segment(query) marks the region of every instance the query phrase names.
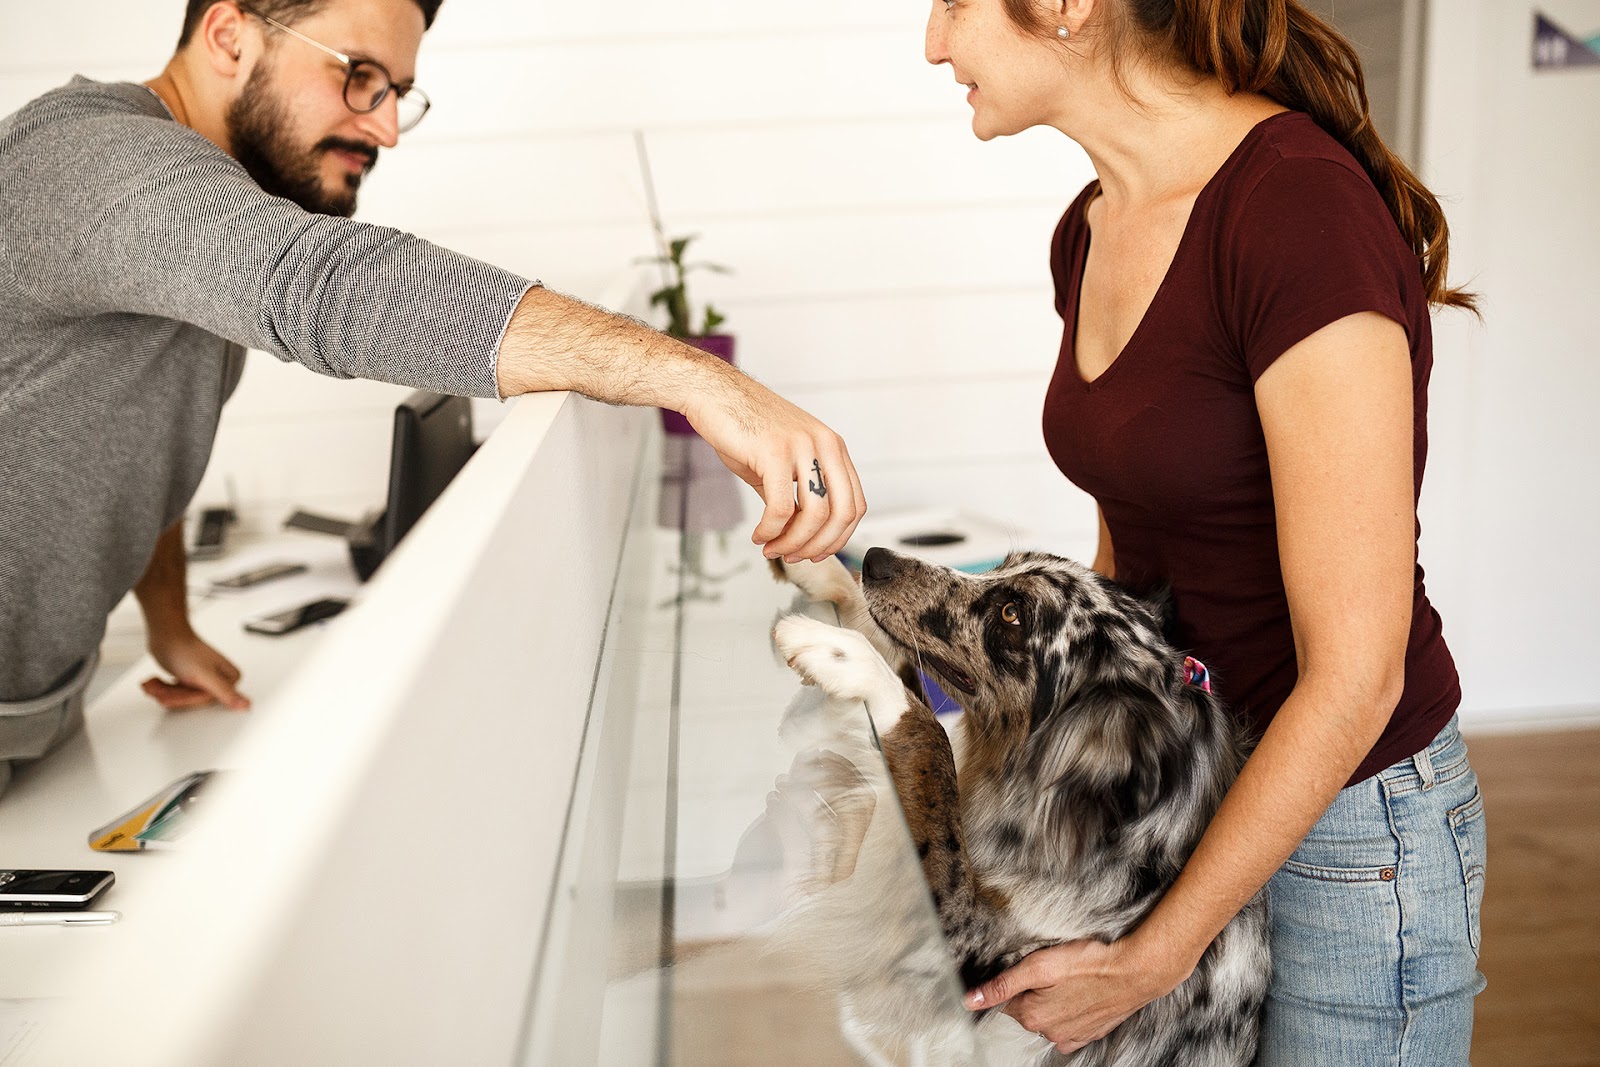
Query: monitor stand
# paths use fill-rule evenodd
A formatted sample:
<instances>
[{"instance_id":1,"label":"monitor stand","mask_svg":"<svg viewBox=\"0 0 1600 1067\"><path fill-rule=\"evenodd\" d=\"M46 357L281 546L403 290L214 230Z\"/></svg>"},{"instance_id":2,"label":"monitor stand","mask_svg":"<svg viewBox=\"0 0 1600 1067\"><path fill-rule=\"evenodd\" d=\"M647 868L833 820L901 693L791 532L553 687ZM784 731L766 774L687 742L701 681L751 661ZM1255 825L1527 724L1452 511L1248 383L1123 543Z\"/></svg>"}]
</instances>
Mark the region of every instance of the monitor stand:
<instances>
[{"instance_id":1,"label":"monitor stand","mask_svg":"<svg viewBox=\"0 0 1600 1067\"><path fill-rule=\"evenodd\" d=\"M372 576L387 554L387 547L384 543L385 511L380 509L366 513L359 521L351 522L298 509L285 521L285 527L343 537L347 543L352 564L360 580L364 583Z\"/></svg>"}]
</instances>

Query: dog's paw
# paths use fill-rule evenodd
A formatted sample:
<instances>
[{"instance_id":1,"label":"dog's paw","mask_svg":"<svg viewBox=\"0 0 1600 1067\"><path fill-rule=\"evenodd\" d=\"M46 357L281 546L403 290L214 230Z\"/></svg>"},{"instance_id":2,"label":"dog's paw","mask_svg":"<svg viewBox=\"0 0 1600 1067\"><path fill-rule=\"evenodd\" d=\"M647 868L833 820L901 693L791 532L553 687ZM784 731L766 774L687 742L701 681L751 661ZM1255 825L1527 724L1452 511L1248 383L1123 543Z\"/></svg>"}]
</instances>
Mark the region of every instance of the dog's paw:
<instances>
[{"instance_id":1,"label":"dog's paw","mask_svg":"<svg viewBox=\"0 0 1600 1067\"><path fill-rule=\"evenodd\" d=\"M816 686L831 698L866 702L880 731L886 731L905 709L906 699L903 684L863 635L805 617L792 614L779 621L773 635L777 651L806 684Z\"/></svg>"},{"instance_id":2,"label":"dog's paw","mask_svg":"<svg viewBox=\"0 0 1600 1067\"><path fill-rule=\"evenodd\" d=\"M861 596L859 583L846 566L835 556L830 556L818 563L805 560L790 565L778 558L771 561L774 574L778 579L790 582L799 588L808 599L842 605L858 600Z\"/></svg>"}]
</instances>

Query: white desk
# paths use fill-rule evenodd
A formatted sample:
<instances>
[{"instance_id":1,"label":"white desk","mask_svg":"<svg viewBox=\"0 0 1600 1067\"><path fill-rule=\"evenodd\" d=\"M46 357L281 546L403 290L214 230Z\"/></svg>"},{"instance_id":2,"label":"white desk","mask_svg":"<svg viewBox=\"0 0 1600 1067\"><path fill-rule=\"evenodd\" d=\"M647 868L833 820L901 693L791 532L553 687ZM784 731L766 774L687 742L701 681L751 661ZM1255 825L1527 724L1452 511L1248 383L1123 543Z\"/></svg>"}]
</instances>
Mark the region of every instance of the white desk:
<instances>
[{"instance_id":1,"label":"white desk","mask_svg":"<svg viewBox=\"0 0 1600 1067\"><path fill-rule=\"evenodd\" d=\"M192 771L227 767L229 749L254 719L257 711L238 712L216 707L168 713L139 689L144 678L163 673L146 654L101 690L85 710L85 729L45 759L18 769L9 789L0 799L0 867L19 869L110 869L118 880L95 907L117 911L120 892L172 856L159 852L95 852L86 844L90 833L176 779ZM190 589L203 587L214 579L277 560L307 563L308 572L242 591L196 598L191 609L195 630L243 671L240 687L257 709L271 707L268 698L340 617L278 638L245 632L242 621L324 595L352 597L360 590L342 541L327 536L287 531L255 542L236 544L225 558L190 565ZM82 937L117 938L139 920L126 911L118 924L96 927L33 927L0 929L0 999L58 996L64 987L52 964L62 945Z\"/></svg>"},{"instance_id":2,"label":"white desk","mask_svg":"<svg viewBox=\"0 0 1600 1067\"><path fill-rule=\"evenodd\" d=\"M766 925L787 898L786 872L804 875L821 831L765 815L776 773L795 778L790 747L814 742L809 727L781 742L773 734L799 684L767 645L772 612L790 600L735 534L711 570L734 577L676 610L671 565L692 555L656 527L659 460L653 415L556 395L526 398L412 532L352 610L319 630L274 640L243 634L238 621L349 582L337 541L301 540L319 561L313 575L198 607L197 628L243 668L256 712L163 713L136 688L151 666L139 663L92 701L85 735L0 799L0 854L19 863L110 866L123 876L104 905L124 913L111 928L0 930L0 997L60 996L58 1003L25 1005L43 1018L15 1067L116 1063L121 1067L277 1067L282 1064L513 1064L536 1067L673 1058L676 1062L786 1062L802 1047L809 1062L856 1062L840 1027L837 992L849 992L853 1013L875 1004L846 989L816 991L811 973L766 954ZM831 751L853 757L876 790L858 897L885 915L895 961L928 952L926 1003L960 1043L971 1030L909 838L861 708ZM183 773L216 766L237 768L181 850L101 855L86 848L86 834ZM266 549L227 560L226 573L277 554ZM901 996L905 988L868 973L871 988Z\"/></svg>"}]
</instances>

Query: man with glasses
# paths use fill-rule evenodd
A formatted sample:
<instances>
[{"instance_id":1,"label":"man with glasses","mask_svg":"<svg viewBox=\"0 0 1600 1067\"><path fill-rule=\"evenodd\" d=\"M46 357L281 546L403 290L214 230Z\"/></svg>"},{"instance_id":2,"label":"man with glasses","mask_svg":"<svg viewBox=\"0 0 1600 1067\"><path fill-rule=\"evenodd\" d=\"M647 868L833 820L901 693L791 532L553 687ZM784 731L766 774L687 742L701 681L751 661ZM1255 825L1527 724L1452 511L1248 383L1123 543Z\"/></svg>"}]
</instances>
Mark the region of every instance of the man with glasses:
<instances>
[{"instance_id":1,"label":"man with glasses","mask_svg":"<svg viewBox=\"0 0 1600 1067\"><path fill-rule=\"evenodd\" d=\"M460 395L499 396L565 388L611 402L660 406L683 412L734 471L760 492L767 507L753 535L769 556L820 557L841 547L865 510L860 484L842 441L819 422L716 359L633 322L551 292L533 282L402 233L349 220L361 182L379 154L427 114L429 100L413 83L417 52L440 0L190 0L178 49L163 73L143 85L75 79L0 120L0 501L0 714L60 706L63 733L71 728L110 609L132 588L144 609L151 651L173 680L150 679L145 690L169 709L219 701L245 708L235 667L192 632L186 611L181 519L208 461L221 405L239 380L245 348L257 347L330 376L370 378ZM59 735L30 741L40 755Z\"/></svg>"}]
</instances>

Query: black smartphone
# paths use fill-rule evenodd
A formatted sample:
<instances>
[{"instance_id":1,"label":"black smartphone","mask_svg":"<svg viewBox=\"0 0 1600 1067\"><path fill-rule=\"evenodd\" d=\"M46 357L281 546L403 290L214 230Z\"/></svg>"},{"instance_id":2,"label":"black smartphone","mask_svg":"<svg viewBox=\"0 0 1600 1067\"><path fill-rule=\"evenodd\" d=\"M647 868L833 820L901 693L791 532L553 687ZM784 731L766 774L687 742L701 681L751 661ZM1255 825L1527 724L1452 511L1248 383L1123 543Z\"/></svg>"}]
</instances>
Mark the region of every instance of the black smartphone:
<instances>
[{"instance_id":1,"label":"black smartphone","mask_svg":"<svg viewBox=\"0 0 1600 1067\"><path fill-rule=\"evenodd\" d=\"M101 870L0 870L0 911L29 910L81 910L87 907L115 881L114 872Z\"/></svg>"},{"instance_id":2,"label":"black smartphone","mask_svg":"<svg viewBox=\"0 0 1600 1067\"><path fill-rule=\"evenodd\" d=\"M307 568L305 564L280 562L265 565L217 580L213 584L214 588L222 590L237 590L249 588L272 580L306 572Z\"/></svg>"},{"instance_id":3,"label":"black smartphone","mask_svg":"<svg viewBox=\"0 0 1600 1067\"><path fill-rule=\"evenodd\" d=\"M341 598L322 598L289 609L244 622L244 627L247 631L270 636L279 636L287 634L306 626L335 616L348 606L349 601Z\"/></svg>"}]
</instances>

